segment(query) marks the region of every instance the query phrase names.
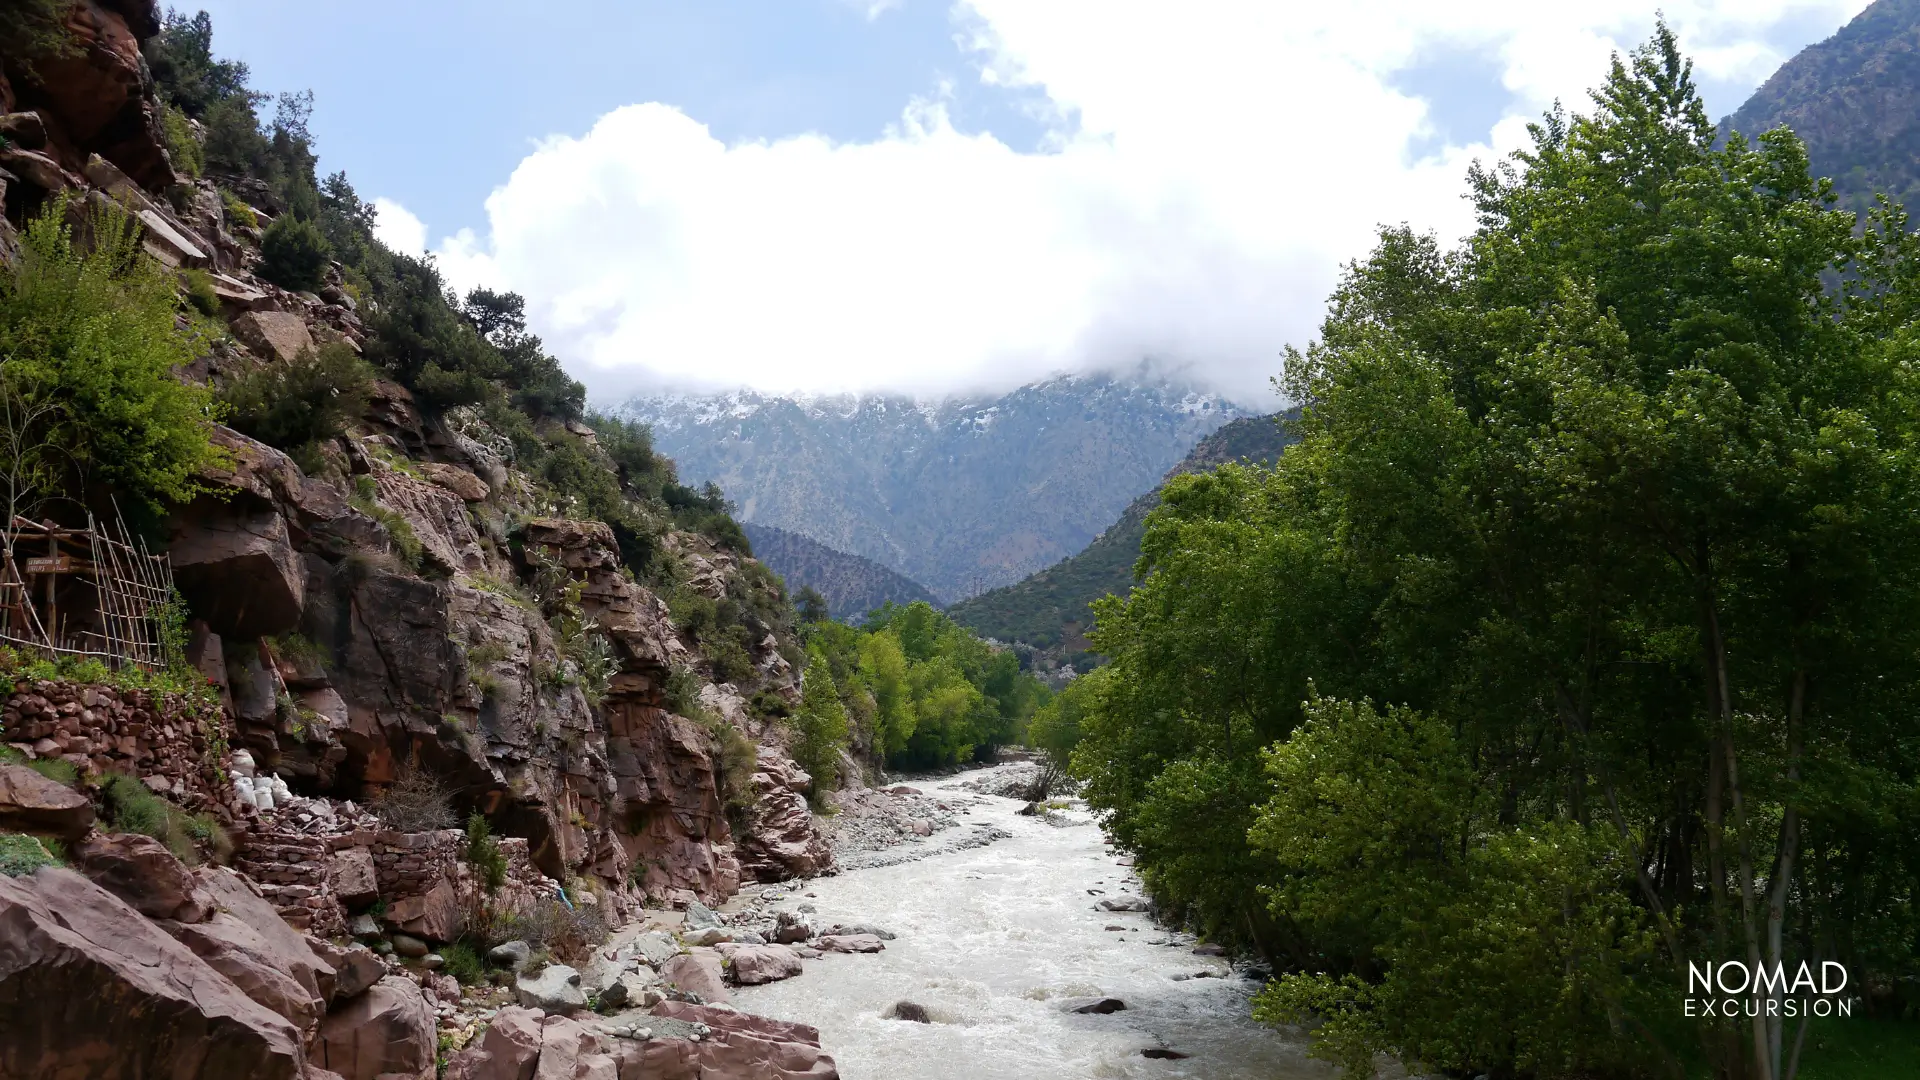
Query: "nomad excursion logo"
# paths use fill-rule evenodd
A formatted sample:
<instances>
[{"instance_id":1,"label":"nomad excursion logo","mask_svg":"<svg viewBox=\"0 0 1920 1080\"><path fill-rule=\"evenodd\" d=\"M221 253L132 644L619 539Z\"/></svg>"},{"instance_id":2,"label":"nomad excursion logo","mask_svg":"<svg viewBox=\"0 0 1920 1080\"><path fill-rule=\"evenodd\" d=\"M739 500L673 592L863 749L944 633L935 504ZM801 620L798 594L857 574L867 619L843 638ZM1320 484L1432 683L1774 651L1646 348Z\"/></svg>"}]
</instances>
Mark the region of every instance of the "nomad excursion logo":
<instances>
[{"instance_id":1,"label":"nomad excursion logo","mask_svg":"<svg viewBox=\"0 0 1920 1080\"><path fill-rule=\"evenodd\" d=\"M1684 1014L1688 1017L1851 1017L1855 997L1840 997L1848 982L1848 972L1842 963L1821 961L1817 980L1810 964L1803 961L1790 979L1783 963L1752 965L1738 961L1688 964L1688 995L1684 1000Z\"/></svg>"}]
</instances>

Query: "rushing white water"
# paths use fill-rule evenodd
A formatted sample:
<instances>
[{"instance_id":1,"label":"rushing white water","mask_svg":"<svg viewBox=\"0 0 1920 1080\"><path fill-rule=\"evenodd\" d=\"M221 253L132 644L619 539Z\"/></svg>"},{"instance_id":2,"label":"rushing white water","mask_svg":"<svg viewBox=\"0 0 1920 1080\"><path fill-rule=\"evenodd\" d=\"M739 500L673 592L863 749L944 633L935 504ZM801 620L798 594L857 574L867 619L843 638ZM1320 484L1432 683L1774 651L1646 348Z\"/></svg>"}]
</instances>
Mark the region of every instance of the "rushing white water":
<instances>
[{"instance_id":1,"label":"rushing white water","mask_svg":"<svg viewBox=\"0 0 1920 1080\"><path fill-rule=\"evenodd\" d=\"M1006 828L1014 837L983 847L817 880L779 907L813 903L821 923L869 921L899 935L877 955L831 955L808 961L802 977L737 992L736 1004L744 1010L816 1026L846 1080L1046 1080L1191 1077L1212 1080L1324 1080L1334 1070L1306 1057L1301 1039L1257 1024L1247 1015L1252 983L1231 975L1223 962L1192 954L1192 940L1154 928L1146 916L1096 910L1096 901L1139 891L1083 812L1069 828L1017 816L1014 800L987 797L969 816ZM1061 1007L1063 998L1120 997L1128 1008L1109 1015L1075 1015ZM899 1000L924 1005L935 1022L923 1025L884 1017ZM1140 1051L1160 1046L1189 1056L1181 1060L1147 1059ZM951 781L919 788L959 791ZM1191 978L1203 970L1226 978Z\"/></svg>"}]
</instances>

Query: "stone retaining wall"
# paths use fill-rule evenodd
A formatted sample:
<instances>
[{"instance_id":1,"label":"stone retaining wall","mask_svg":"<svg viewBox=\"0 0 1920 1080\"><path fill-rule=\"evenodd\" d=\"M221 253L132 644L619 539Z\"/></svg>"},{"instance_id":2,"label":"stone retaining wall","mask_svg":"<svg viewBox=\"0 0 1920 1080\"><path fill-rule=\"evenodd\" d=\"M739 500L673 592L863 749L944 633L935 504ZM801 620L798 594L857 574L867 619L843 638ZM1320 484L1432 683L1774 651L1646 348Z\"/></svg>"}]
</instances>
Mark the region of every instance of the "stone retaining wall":
<instances>
[{"instance_id":1,"label":"stone retaining wall","mask_svg":"<svg viewBox=\"0 0 1920 1080\"><path fill-rule=\"evenodd\" d=\"M118 772L140 778L151 788L192 811L210 811L225 806L228 797L218 780L229 764L224 753L224 737L232 725L223 710L203 721L177 696L60 681L21 682L0 707L0 738L30 759L64 759L88 776ZM217 747L210 733L222 740Z\"/></svg>"},{"instance_id":2,"label":"stone retaining wall","mask_svg":"<svg viewBox=\"0 0 1920 1080\"><path fill-rule=\"evenodd\" d=\"M314 835L264 824L243 836L234 865L254 881L290 924L324 937L345 932L349 916L381 904L385 926L441 942L455 939L480 887L465 859L466 834L453 829L414 833L362 829L330 835ZM508 865L507 881L486 903L499 910L524 910L538 899L553 896L558 885L534 868L524 838L496 838Z\"/></svg>"}]
</instances>

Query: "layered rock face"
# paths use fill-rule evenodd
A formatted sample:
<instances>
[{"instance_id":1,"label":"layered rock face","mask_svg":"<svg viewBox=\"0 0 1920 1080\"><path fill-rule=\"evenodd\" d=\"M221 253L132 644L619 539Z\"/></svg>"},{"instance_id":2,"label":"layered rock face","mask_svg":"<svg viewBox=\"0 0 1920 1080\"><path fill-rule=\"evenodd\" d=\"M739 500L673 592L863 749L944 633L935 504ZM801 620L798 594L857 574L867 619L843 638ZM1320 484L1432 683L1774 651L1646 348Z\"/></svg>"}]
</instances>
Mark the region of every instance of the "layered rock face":
<instances>
[{"instance_id":1,"label":"layered rock face","mask_svg":"<svg viewBox=\"0 0 1920 1080\"><path fill-rule=\"evenodd\" d=\"M762 717L797 703L796 645L768 630L722 665L676 623L663 598L625 566L620 539L602 522L561 517L568 504L520 469L511 442L473 410L421 408L406 388L381 378L344 435L285 453L217 425L212 437L223 453L202 497L170 510L165 548L192 618L188 660L208 680L192 701L146 692L38 681L15 686L0 705L0 744L34 764L60 760L79 774L77 789L0 761L0 828L63 841L73 869L44 869L0 880L0 1077L313 1077L350 1080L433 1075L437 1010L461 995L449 975L422 964L481 920L508 920L562 906L616 926L642 906L720 902L750 876L766 881L828 868L828 850L806 808L807 779ZM140 42L158 31L157 8L143 0L78 0L66 10L75 48L34 66L0 56L0 264L17 257L16 227L58 198L74 220L111 201L135 218L145 252L191 276L201 308L231 335L212 341L181 378L213 386L304 360L315 347L362 351L373 339L344 268L333 263L315 292L291 292L256 278L260 232L284 208L260 181L187 179L174 172ZM159 840L101 833L89 794L116 773L168 803L165 813L189 820L204 854L231 840L231 867L187 867ZM651 535L676 571L673 596L765 603L772 580L704 537L671 530ZM643 1048L601 1052L598 1035L541 1027L541 1076L560 1045L634 1073L641 1061L673 1059L686 1075L831 1075L831 1059L781 1049L781 1060L827 1060L827 1072L697 1072L714 1044L696 1045L692 1020ZM485 882L459 825L478 816L497 840L498 881ZM411 967L344 943L387 936ZM545 433L558 441L592 442L587 427ZM781 956L758 957L756 970L783 971Z\"/></svg>"}]
</instances>

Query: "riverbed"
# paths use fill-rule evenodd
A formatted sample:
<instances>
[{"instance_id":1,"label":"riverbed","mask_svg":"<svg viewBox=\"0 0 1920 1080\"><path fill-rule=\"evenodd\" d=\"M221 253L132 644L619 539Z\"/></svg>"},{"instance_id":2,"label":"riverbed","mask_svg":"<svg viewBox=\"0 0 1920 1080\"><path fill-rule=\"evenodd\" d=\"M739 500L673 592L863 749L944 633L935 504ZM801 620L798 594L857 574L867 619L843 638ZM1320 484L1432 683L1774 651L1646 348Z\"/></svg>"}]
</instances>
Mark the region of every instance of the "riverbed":
<instances>
[{"instance_id":1,"label":"riverbed","mask_svg":"<svg viewBox=\"0 0 1920 1080\"><path fill-rule=\"evenodd\" d=\"M962 792L957 784L975 774L914 786L971 798L964 829L986 822L1012 835L987 846L939 852L923 859L816 879L777 906L813 905L817 924L871 922L897 934L878 955L831 955L808 961L802 977L736 992L742 1010L816 1026L846 1080L1053 1080L1192 1077L1213 1080L1327 1080L1336 1070L1306 1057L1303 1037L1252 1022L1246 1003L1257 987L1219 959L1193 954L1193 939L1156 928L1146 914L1100 911L1098 901L1138 897L1140 888L1084 810L1057 811L1052 822L1018 815L1019 801ZM1068 1003L1101 996L1122 999L1127 1008L1107 1015L1075 1015ZM933 1022L922 1024L889 1018L890 1007L903 1000L924 1006ZM1145 1058L1143 1050L1170 1051L1183 1058Z\"/></svg>"}]
</instances>

